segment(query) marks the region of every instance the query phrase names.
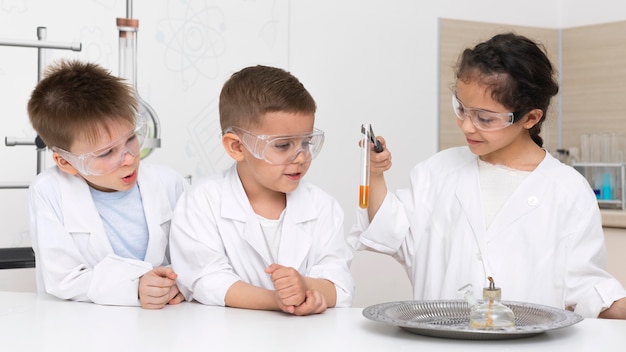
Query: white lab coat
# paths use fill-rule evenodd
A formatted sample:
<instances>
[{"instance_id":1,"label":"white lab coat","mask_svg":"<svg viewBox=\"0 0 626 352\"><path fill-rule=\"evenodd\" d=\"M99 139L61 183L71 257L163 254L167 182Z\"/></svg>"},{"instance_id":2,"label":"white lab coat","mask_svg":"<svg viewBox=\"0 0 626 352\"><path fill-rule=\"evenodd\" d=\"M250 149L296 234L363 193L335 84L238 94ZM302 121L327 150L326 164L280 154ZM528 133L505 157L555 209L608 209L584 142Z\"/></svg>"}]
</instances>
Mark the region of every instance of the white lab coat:
<instances>
[{"instance_id":1,"label":"white lab coat","mask_svg":"<svg viewBox=\"0 0 626 352\"><path fill-rule=\"evenodd\" d=\"M55 166L47 169L37 176L29 189L30 229L32 244L35 253L37 287L39 292L45 292L63 299L92 302L107 305L122 305L135 306L140 305L138 298L139 277L154 267L169 265L168 240L170 223L176 201L189 184L181 176L169 168L142 163L139 169L138 182L149 232L149 241L144 261L121 257L114 254L100 217L92 199L88 185L81 177L68 175Z\"/></svg>"},{"instance_id":2,"label":"white lab coat","mask_svg":"<svg viewBox=\"0 0 626 352\"><path fill-rule=\"evenodd\" d=\"M181 197L173 218L170 241L172 264L178 275L178 286L187 299L194 299L204 304L223 306L226 293L232 284L240 280L256 286L272 290L274 287L269 275L263 271L273 262L265 241L258 219L249 202L237 173L235 164L221 175L199 182ZM316 278L324 278L334 283L337 295L336 307L346 307L351 305L354 287L349 267L353 253L346 240L343 228L343 211L337 201L315 186L302 181L296 189L288 194L279 251L276 264L295 268L301 275Z\"/></svg>"},{"instance_id":3,"label":"white lab coat","mask_svg":"<svg viewBox=\"0 0 626 352\"><path fill-rule=\"evenodd\" d=\"M366 211L359 210L357 223L349 235L349 241L355 248L372 250L392 255L403 265L413 285L413 295L415 300L460 299L458 289L469 282L473 285L475 297L482 298L482 288L487 285L487 276L492 276L497 286L502 288L502 300L529 302L562 308L575 307L576 312L586 317L595 317L615 300L626 296L626 292L620 283L605 271L606 257L600 212L594 194L586 180L575 169L561 163L549 154L512 194L486 231L483 203L481 199L477 158L466 146L445 150L416 166L410 174L411 188L393 193L389 192L370 225Z\"/></svg>"}]
</instances>

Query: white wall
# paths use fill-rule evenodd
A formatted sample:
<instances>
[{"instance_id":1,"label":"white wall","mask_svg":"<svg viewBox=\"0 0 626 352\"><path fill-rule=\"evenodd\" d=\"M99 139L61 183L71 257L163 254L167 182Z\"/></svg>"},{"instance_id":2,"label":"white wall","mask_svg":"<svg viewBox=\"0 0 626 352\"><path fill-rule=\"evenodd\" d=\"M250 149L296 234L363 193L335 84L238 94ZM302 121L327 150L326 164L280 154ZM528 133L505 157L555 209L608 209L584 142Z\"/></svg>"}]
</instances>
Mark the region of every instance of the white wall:
<instances>
[{"instance_id":1,"label":"white wall","mask_svg":"<svg viewBox=\"0 0 626 352\"><path fill-rule=\"evenodd\" d=\"M622 21L626 18L626 3L621 0L587 0L581 1L559 0L559 15L558 28L566 28L613 22Z\"/></svg>"},{"instance_id":2,"label":"white wall","mask_svg":"<svg viewBox=\"0 0 626 352\"><path fill-rule=\"evenodd\" d=\"M145 161L168 164L196 178L215 172L228 164L218 140L217 97L223 81L236 69L259 63L287 68L300 78L318 102L317 126L327 133L326 145L306 177L336 196L346 211L346 231L354 220L358 180L358 130L363 122L372 123L376 133L386 137L395 164L387 176L392 189L406 186L409 169L417 162L434 153L437 145L438 21L440 17L542 27L555 28L626 19L626 4L616 0L577 2L575 6L564 0L531 0L523 2L441 0L428 5L412 0L347 0L213 1L135 0L133 6L133 17L139 19L139 92L155 109L163 126L162 147ZM0 39L36 40L36 26L47 26L49 41L82 41L84 49L81 53L53 51L53 57L69 56L96 61L117 73L117 32L115 17L126 17L126 2L120 0L58 1L32 0L1 3L0 8ZM0 136L32 137L33 133L25 113L25 104L36 81L36 49L0 47ZM363 306L389 300L410 299L410 288L405 275L391 258L359 251L352 265L357 285L356 306ZM28 245L25 190L10 191L0 190L0 223L4 224L0 247ZM6 147L0 144L1 183L29 183L35 173L36 154L33 147Z\"/></svg>"}]
</instances>

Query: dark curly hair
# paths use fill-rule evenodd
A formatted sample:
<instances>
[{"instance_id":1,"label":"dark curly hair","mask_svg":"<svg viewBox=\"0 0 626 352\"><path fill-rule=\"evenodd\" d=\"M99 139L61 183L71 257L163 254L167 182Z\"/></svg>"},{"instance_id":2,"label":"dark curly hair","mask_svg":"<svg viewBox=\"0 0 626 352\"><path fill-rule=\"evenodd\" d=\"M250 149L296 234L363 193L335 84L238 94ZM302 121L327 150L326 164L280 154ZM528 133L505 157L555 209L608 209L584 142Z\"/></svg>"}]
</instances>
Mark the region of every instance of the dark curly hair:
<instances>
[{"instance_id":1,"label":"dark curly hair","mask_svg":"<svg viewBox=\"0 0 626 352\"><path fill-rule=\"evenodd\" d=\"M512 111L520 111L526 113L533 109L541 109L544 117L528 131L534 142L542 148L544 140L540 137L541 127L545 120L548 108L552 97L558 93L559 87L555 77L555 71L548 57L544 46L523 36L512 33L505 33L496 35L490 39L477 45L472 49L467 49L463 51L456 65L456 79L465 82L476 81L485 86L490 90L492 98Z\"/></svg>"}]
</instances>

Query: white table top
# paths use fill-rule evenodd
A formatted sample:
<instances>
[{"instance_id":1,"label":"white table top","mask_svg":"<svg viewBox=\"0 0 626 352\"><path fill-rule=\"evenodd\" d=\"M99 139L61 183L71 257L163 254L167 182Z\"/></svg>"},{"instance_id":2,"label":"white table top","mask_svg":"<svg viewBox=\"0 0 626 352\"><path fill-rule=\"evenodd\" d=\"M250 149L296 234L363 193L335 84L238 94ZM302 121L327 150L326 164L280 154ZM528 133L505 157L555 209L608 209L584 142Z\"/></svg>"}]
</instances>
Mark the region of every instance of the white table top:
<instances>
[{"instance_id":1,"label":"white table top","mask_svg":"<svg viewBox=\"0 0 626 352\"><path fill-rule=\"evenodd\" d=\"M626 347L626 321L588 319L569 327L548 331L539 335L520 339L489 341L454 340L416 335L397 327L369 320L363 316L361 308L333 308L320 315L297 317L277 312L259 311L207 306L188 302L158 310L145 310L138 307L101 306L96 304L64 301L45 295L30 293L0 292L0 351L200 351L346 351L519 351L624 351Z\"/></svg>"}]
</instances>

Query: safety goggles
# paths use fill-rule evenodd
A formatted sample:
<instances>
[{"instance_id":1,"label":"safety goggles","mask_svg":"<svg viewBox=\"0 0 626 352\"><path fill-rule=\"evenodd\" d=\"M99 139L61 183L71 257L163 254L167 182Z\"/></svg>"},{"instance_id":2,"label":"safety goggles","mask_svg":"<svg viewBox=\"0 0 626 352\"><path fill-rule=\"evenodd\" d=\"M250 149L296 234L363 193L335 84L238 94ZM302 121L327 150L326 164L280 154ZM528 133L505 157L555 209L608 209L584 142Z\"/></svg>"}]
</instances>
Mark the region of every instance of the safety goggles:
<instances>
[{"instance_id":1,"label":"safety goggles","mask_svg":"<svg viewBox=\"0 0 626 352\"><path fill-rule=\"evenodd\" d=\"M324 140L324 132L315 128L313 132L294 135L258 135L237 127L228 127L224 133L233 133L239 136L246 149L257 159L264 160L268 163L274 165L283 165L292 163L301 152L305 158L305 162L309 162L318 155L322 147Z\"/></svg>"},{"instance_id":2,"label":"safety goggles","mask_svg":"<svg viewBox=\"0 0 626 352\"><path fill-rule=\"evenodd\" d=\"M147 135L147 125L146 120L142 116L138 115L135 121L135 127L127 133L103 147L93 152L78 155L53 146L51 149L59 154L83 175L103 175L111 173L121 166L127 153L134 157L138 156Z\"/></svg>"},{"instance_id":3,"label":"safety goggles","mask_svg":"<svg viewBox=\"0 0 626 352\"><path fill-rule=\"evenodd\" d=\"M466 117L469 117L475 127L480 130L485 131L493 131L503 129L511 125L522 118L526 114L519 111L517 112L512 112L502 113L489 111L480 109L468 108L465 107L455 94L452 95L452 105L456 115L459 120L464 121Z\"/></svg>"}]
</instances>

